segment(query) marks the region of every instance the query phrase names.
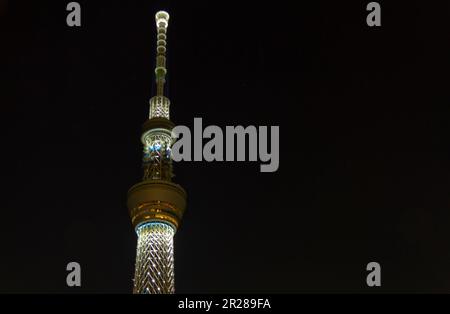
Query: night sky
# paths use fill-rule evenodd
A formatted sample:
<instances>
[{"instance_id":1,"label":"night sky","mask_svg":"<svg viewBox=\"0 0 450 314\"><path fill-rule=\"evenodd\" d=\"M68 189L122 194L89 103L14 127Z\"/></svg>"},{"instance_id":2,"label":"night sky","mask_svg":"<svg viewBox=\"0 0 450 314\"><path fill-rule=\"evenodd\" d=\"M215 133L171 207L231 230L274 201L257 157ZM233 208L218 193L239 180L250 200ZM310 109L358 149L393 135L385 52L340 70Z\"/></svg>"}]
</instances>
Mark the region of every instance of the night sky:
<instances>
[{"instance_id":1,"label":"night sky","mask_svg":"<svg viewBox=\"0 0 450 314\"><path fill-rule=\"evenodd\" d=\"M180 293L286 292L450 292L450 142L449 137L450 3L431 4L425 1L382 1L382 27L373 29L366 25L366 1L204 1L81 1L83 26L71 28L66 25L66 1L0 1L0 95L1 141L0 292L82 292L131 293L136 241L126 205L126 191L142 178L140 129L148 114L148 100L154 94L155 12L165 8L170 14L168 37L168 89L172 121L192 127L194 117L201 117L204 125L280 126L280 167L276 173L260 173L259 162L176 162L174 181L186 188L189 204L175 239L176 290ZM73 260L82 266L82 288L66 287L66 265ZM366 287L366 265L373 260L382 265L382 287Z\"/></svg>"}]
</instances>

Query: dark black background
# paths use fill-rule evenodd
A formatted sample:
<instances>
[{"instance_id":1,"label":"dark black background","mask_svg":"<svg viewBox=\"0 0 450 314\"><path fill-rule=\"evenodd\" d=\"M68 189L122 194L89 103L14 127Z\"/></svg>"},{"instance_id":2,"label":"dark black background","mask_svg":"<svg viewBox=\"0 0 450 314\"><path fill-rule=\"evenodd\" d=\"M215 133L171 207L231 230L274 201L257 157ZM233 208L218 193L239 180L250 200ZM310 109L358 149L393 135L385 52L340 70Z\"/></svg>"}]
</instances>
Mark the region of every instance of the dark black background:
<instances>
[{"instance_id":1,"label":"dark black background","mask_svg":"<svg viewBox=\"0 0 450 314\"><path fill-rule=\"evenodd\" d=\"M366 25L366 1L279 1L79 1L82 8L82 27L73 29L66 25L66 1L0 1L1 118L0 292L132 292L136 238L126 208L126 190L141 178L140 127L148 115L148 100L154 92L155 12L165 8L171 15L168 40L169 91L173 122L192 126L194 117L202 117L205 125L280 125L280 169L274 173L259 173L259 163L182 162L175 165L176 181L188 191L188 207L176 238L176 286L179 293L278 292L450 292L449 131L450 3L420 1L382 1L382 28L371 28ZM82 288L66 288L66 263L76 261L82 265ZM376 261L382 265L382 288L366 287L366 263Z\"/></svg>"}]
</instances>

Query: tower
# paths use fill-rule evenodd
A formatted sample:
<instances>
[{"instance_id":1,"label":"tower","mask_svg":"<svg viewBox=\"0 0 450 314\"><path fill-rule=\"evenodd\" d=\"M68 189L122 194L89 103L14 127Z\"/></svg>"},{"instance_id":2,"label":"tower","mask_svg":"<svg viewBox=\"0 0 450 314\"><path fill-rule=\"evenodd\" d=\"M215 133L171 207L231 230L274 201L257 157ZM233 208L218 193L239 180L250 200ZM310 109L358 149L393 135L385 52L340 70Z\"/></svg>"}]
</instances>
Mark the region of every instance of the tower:
<instances>
[{"instance_id":1,"label":"tower","mask_svg":"<svg viewBox=\"0 0 450 314\"><path fill-rule=\"evenodd\" d=\"M138 237L133 293L174 293L174 254L173 237L179 225L186 206L186 193L182 187L172 182L173 174L172 170L171 149L172 141L171 132L174 126L170 119L170 101L164 94L165 77L167 73L166 64L166 44L169 13L160 11L155 14L157 33L156 65L155 69L156 85L156 95L150 99L150 108L149 117L143 125L141 140L143 147L143 180L129 189L127 203L132 222Z\"/></svg>"}]
</instances>

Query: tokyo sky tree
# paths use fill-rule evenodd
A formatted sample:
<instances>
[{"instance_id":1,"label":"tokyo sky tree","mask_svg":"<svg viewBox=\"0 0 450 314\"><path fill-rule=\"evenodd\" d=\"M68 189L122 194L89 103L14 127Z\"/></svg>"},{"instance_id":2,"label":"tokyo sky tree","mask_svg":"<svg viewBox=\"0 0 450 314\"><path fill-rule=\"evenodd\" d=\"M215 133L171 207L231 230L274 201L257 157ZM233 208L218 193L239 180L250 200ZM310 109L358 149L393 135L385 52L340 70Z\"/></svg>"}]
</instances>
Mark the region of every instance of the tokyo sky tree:
<instances>
[{"instance_id":1,"label":"tokyo sky tree","mask_svg":"<svg viewBox=\"0 0 450 314\"><path fill-rule=\"evenodd\" d=\"M172 139L171 134L174 125L170 120L170 101L164 94L164 88L166 73L166 45L169 16L167 12L161 11L156 13L157 41L155 74L156 78L156 95L150 99L150 105L149 118L143 125L141 140L143 144L143 178L141 182L132 186L128 192L127 204L133 225L138 236L133 293L147 293L151 294L164 293L174 293L174 256L173 237L179 225L186 206L186 193L182 187L172 182L173 176L171 154Z\"/></svg>"}]
</instances>

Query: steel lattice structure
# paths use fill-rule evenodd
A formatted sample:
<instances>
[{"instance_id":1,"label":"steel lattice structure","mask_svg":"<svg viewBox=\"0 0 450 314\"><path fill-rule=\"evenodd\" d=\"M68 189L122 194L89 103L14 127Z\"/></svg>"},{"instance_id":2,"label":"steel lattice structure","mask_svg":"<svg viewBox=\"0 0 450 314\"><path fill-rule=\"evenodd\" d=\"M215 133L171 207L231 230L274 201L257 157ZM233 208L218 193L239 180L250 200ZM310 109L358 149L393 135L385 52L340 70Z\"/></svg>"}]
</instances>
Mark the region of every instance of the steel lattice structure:
<instances>
[{"instance_id":1,"label":"steel lattice structure","mask_svg":"<svg viewBox=\"0 0 450 314\"><path fill-rule=\"evenodd\" d=\"M174 267L173 244L174 228L164 223L152 222L141 225L137 230L138 239L135 272L135 276L133 292L138 293L164 294L174 293L175 289L174 282Z\"/></svg>"},{"instance_id":2,"label":"steel lattice structure","mask_svg":"<svg viewBox=\"0 0 450 314\"><path fill-rule=\"evenodd\" d=\"M171 153L172 139L171 132L174 126L170 119L170 101L164 94L165 77L167 73L166 64L166 49L167 31L169 16L167 12L161 11L155 15L157 30L157 41L155 74L156 78L156 95L150 99L149 118L144 124L141 139L143 146L143 177L142 182L136 184L129 189L127 203L131 218L138 238L133 293L174 293L175 289L174 281L174 254L173 237L179 225L186 206L186 193L182 187L172 182L173 175Z\"/></svg>"}]
</instances>

